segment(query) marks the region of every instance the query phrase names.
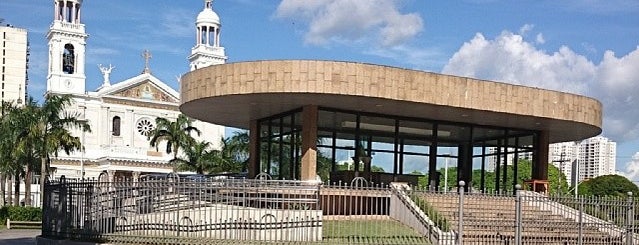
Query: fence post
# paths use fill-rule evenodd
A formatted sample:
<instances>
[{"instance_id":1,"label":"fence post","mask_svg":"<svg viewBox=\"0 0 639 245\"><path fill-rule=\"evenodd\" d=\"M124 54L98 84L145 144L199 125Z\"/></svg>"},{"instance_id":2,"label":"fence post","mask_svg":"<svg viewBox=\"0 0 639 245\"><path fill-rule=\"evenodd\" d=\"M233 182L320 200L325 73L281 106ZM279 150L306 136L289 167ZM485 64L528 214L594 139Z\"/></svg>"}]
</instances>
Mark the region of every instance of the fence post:
<instances>
[{"instance_id":1,"label":"fence post","mask_svg":"<svg viewBox=\"0 0 639 245\"><path fill-rule=\"evenodd\" d=\"M458 182L459 186L458 190L459 196L459 207L458 216L459 214L458 223L458 245L463 245L463 214L464 194L464 189L465 183L463 180Z\"/></svg>"},{"instance_id":2,"label":"fence post","mask_svg":"<svg viewBox=\"0 0 639 245\"><path fill-rule=\"evenodd\" d=\"M634 214L633 209L634 211L633 202L633 194L632 192L628 192L628 202L626 224L626 245L632 245L633 243L633 232Z\"/></svg>"},{"instance_id":3,"label":"fence post","mask_svg":"<svg viewBox=\"0 0 639 245\"><path fill-rule=\"evenodd\" d=\"M584 202L584 198L585 197L582 196L578 197L579 205L579 212L578 223L579 227L578 234L578 245L582 245L583 243L583 216Z\"/></svg>"},{"instance_id":4,"label":"fence post","mask_svg":"<svg viewBox=\"0 0 639 245\"><path fill-rule=\"evenodd\" d=\"M516 183L515 188L515 193L516 197L515 199L516 211L515 216L516 214L515 227L515 244L517 245L521 245L522 240L521 242L522 217L522 213L521 206L522 208L521 191L521 185Z\"/></svg>"}]
</instances>

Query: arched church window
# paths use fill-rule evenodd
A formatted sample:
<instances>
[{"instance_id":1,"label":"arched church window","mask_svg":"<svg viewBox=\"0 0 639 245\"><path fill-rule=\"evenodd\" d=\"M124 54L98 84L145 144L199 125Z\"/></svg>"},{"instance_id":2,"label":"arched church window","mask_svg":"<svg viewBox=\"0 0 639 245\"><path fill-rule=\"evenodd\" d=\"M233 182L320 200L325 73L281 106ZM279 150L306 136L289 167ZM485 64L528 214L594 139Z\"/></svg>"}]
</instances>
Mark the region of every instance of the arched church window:
<instances>
[{"instance_id":1,"label":"arched church window","mask_svg":"<svg viewBox=\"0 0 639 245\"><path fill-rule=\"evenodd\" d=\"M71 44L65 44L64 48L63 59L63 72L66 74L73 74L75 69L75 59L74 46Z\"/></svg>"},{"instance_id":2,"label":"arched church window","mask_svg":"<svg viewBox=\"0 0 639 245\"><path fill-rule=\"evenodd\" d=\"M120 127L121 122L121 118L118 116L114 116L112 122L112 135L115 136L120 136L120 131L121 125Z\"/></svg>"}]
</instances>

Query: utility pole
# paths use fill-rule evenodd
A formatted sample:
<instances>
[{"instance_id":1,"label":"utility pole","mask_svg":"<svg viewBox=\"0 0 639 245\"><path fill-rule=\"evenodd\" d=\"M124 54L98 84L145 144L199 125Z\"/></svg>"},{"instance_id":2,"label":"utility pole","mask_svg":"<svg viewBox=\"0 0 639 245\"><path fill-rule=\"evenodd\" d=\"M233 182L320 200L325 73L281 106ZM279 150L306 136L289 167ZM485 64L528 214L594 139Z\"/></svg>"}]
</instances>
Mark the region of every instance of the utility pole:
<instances>
[{"instance_id":1,"label":"utility pole","mask_svg":"<svg viewBox=\"0 0 639 245\"><path fill-rule=\"evenodd\" d=\"M563 168L564 161L565 162L570 161L567 159L565 159L565 151L562 151L560 155L560 159L558 160L554 160L551 162L555 162L559 163L559 167L560 173L557 178L558 179L557 192L558 193L560 192L561 178L561 173L564 173Z\"/></svg>"}]
</instances>

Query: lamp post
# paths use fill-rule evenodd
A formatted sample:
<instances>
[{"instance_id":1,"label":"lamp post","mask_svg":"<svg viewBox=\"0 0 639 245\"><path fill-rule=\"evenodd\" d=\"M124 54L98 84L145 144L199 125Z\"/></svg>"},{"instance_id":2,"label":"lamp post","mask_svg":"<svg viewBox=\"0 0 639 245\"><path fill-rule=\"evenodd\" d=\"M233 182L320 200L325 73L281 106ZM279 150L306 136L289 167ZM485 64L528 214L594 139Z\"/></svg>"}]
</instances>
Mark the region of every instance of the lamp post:
<instances>
[{"instance_id":1,"label":"lamp post","mask_svg":"<svg viewBox=\"0 0 639 245\"><path fill-rule=\"evenodd\" d=\"M444 182L444 193L446 193L448 189L448 157L446 157L445 160L445 165Z\"/></svg>"},{"instance_id":2,"label":"lamp post","mask_svg":"<svg viewBox=\"0 0 639 245\"><path fill-rule=\"evenodd\" d=\"M82 130L82 134L81 145L82 146L81 153L81 157L80 161L81 167L81 179L84 180L85 176L84 160L85 150L85 145L84 147L85 141L85 132L86 131ZM85 120L84 120L85 122L87 121Z\"/></svg>"},{"instance_id":3,"label":"lamp post","mask_svg":"<svg viewBox=\"0 0 639 245\"><path fill-rule=\"evenodd\" d=\"M444 156L445 158L445 164L444 181L444 192L445 194L448 190L448 160L451 155L449 154L445 154L441 156Z\"/></svg>"},{"instance_id":4,"label":"lamp post","mask_svg":"<svg viewBox=\"0 0 639 245\"><path fill-rule=\"evenodd\" d=\"M85 149L85 145L84 147L85 141L85 132L82 128L81 131L82 131L81 142L81 156L80 160L81 176L82 181L85 177L84 159ZM86 107L84 106L79 106L79 108L83 110L82 115L82 119L78 120L79 122L83 123L83 124L88 122L88 121L85 114L86 112Z\"/></svg>"}]
</instances>

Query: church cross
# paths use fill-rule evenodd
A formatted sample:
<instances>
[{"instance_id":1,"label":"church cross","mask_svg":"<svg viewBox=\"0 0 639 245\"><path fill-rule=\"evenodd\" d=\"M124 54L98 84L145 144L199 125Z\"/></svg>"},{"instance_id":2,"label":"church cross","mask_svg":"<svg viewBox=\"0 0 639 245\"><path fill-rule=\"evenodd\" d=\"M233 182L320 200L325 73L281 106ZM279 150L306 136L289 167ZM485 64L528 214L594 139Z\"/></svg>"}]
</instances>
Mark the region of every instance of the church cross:
<instances>
[{"instance_id":1,"label":"church cross","mask_svg":"<svg viewBox=\"0 0 639 245\"><path fill-rule=\"evenodd\" d=\"M145 61L145 65L144 69L142 73L151 73L150 67L149 66L149 62L152 57L150 51L145 49L142 54L142 58L143 57Z\"/></svg>"}]
</instances>

